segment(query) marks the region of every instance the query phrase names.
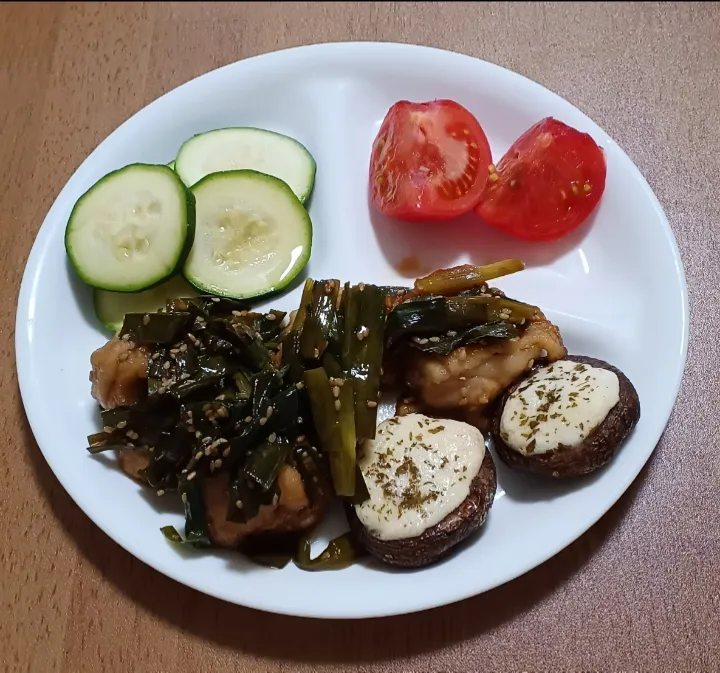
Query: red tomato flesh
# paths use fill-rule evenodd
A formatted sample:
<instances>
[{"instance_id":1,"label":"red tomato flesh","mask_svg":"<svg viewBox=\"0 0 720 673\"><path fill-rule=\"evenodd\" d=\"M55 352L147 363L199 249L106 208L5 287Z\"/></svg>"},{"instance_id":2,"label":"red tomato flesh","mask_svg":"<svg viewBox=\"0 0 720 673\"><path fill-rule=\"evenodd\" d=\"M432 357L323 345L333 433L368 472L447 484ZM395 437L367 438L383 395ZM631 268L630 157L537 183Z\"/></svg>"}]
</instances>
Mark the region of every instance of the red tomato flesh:
<instances>
[{"instance_id":1,"label":"red tomato flesh","mask_svg":"<svg viewBox=\"0 0 720 673\"><path fill-rule=\"evenodd\" d=\"M606 165L603 151L590 136L552 118L545 118L520 136L498 163L495 171L491 166L489 179L476 210L480 218L490 225L520 239L535 241L547 241L561 238L581 225L596 207L604 191L606 176Z\"/></svg>"},{"instance_id":2,"label":"red tomato flesh","mask_svg":"<svg viewBox=\"0 0 720 673\"><path fill-rule=\"evenodd\" d=\"M488 179L488 167L491 162L490 148L486 136L477 120L468 110L452 100L437 100L432 102L418 103L398 101L388 111L373 145L369 175L370 189L373 205L388 216L407 221L434 221L451 219L471 210L477 203Z\"/></svg>"}]
</instances>

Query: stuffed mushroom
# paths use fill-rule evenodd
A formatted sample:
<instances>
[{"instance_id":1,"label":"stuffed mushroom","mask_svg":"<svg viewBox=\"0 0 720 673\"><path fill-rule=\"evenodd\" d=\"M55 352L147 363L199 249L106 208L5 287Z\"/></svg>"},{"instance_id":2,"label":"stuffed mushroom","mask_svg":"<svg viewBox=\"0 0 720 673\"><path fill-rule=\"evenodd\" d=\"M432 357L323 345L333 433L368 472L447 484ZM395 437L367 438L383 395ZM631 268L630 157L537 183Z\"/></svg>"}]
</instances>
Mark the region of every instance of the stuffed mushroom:
<instances>
[{"instance_id":1,"label":"stuffed mushroom","mask_svg":"<svg viewBox=\"0 0 720 673\"><path fill-rule=\"evenodd\" d=\"M568 356L562 360L534 369L528 377L510 387L496 408L493 420L493 438L498 456L511 468L557 478L577 476L593 472L609 462L623 444L640 417L640 402L634 386L623 372L604 361L582 356Z\"/></svg>"},{"instance_id":2,"label":"stuffed mushroom","mask_svg":"<svg viewBox=\"0 0 720 673\"><path fill-rule=\"evenodd\" d=\"M371 555L388 564L404 567L421 567L439 560L484 524L496 492L496 473L492 457L485 447L485 438L477 428L459 421L432 418L418 413L387 419L378 428L375 440L365 442L358 463L368 488L369 496L364 502L348 507L350 526L356 537Z\"/></svg>"}]
</instances>

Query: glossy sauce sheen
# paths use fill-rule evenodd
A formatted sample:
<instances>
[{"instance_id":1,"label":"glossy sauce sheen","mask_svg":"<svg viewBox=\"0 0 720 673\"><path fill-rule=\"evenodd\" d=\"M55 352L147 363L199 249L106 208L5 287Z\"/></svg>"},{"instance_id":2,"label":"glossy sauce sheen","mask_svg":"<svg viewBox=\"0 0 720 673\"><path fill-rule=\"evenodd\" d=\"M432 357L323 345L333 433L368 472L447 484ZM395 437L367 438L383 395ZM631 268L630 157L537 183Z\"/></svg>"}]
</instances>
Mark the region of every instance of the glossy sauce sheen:
<instances>
[{"instance_id":1,"label":"glossy sauce sheen","mask_svg":"<svg viewBox=\"0 0 720 673\"><path fill-rule=\"evenodd\" d=\"M561 444L570 447L581 443L607 416L610 411L619 401L619 381L616 373L563 359L539 370L534 375L522 383L509 397L503 410L500 426L501 437L509 447L525 455L545 453L556 448Z\"/></svg>"},{"instance_id":2,"label":"glossy sauce sheen","mask_svg":"<svg viewBox=\"0 0 720 673\"><path fill-rule=\"evenodd\" d=\"M393 417L379 425L375 440L366 441L358 462L367 484L370 498L355 509L360 521L379 539L392 540L416 537L441 521L468 497L471 483L480 470L485 452L484 437L478 429L465 423L444 419L435 419L419 414L411 414L401 417Z\"/></svg>"}]
</instances>

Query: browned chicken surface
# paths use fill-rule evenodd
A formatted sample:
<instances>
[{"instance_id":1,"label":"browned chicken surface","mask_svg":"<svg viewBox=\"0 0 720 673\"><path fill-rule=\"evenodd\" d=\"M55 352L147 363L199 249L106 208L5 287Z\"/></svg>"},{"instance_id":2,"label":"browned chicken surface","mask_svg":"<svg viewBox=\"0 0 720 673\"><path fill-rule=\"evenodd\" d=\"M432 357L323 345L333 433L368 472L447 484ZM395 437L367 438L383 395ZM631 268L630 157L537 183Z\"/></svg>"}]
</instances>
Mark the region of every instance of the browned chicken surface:
<instances>
[{"instance_id":1,"label":"browned chicken surface","mask_svg":"<svg viewBox=\"0 0 720 673\"><path fill-rule=\"evenodd\" d=\"M528 325L521 335L514 340L494 340L487 344L472 345L460 348L446 356L418 353L414 355L407 374L408 384L425 405L438 409L461 407L475 408L484 406L491 402L528 369L532 367L535 360L542 357L551 362L564 358L567 353L558 329L542 316Z\"/></svg>"},{"instance_id":2,"label":"browned chicken surface","mask_svg":"<svg viewBox=\"0 0 720 673\"><path fill-rule=\"evenodd\" d=\"M140 400L146 391L148 356L148 350L144 347L116 336L91 355L91 367L90 380L92 384L92 396L105 410L132 404Z\"/></svg>"},{"instance_id":3,"label":"browned chicken surface","mask_svg":"<svg viewBox=\"0 0 720 673\"><path fill-rule=\"evenodd\" d=\"M150 463L151 455L149 449L123 449L118 452L118 459L121 470L134 479L140 479L140 471L146 468Z\"/></svg>"},{"instance_id":4,"label":"browned chicken surface","mask_svg":"<svg viewBox=\"0 0 720 673\"><path fill-rule=\"evenodd\" d=\"M284 533L305 530L319 522L323 515L325 503L317 503L311 507L300 474L290 465L282 465L278 473L279 498L277 504L261 506L257 515L245 523L236 523L226 519L229 495L229 475L225 473L204 480L203 487L210 537L213 542L224 547L235 548L247 537L254 534L271 532Z\"/></svg>"}]
</instances>

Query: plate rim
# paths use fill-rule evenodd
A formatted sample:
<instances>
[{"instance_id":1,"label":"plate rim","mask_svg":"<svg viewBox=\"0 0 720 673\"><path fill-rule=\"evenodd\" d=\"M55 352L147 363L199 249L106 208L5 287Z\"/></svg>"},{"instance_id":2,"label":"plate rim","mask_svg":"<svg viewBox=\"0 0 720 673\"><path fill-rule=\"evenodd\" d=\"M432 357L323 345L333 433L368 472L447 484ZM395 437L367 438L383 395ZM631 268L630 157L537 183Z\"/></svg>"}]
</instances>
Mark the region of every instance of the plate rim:
<instances>
[{"instance_id":1,"label":"plate rim","mask_svg":"<svg viewBox=\"0 0 720 673\"><path fill-rule=\"evenodd\" d=\"M686 370L690 327L687 277L677 240L662 205L640 170L630 157L611 136L580 108L544 85L508 68L463 52L424 45L389 41L330 41L303 45L275 50L238 60L208 71L186 81L162 94L137 110L100 141L87 155L56 195L36 234L24 267L17 303L14 340L16 372L24 411L36 443L49 467L66 492L95 526L122 548L156 571L187 587L230 603L257 610L296 617L325 619L359 619L378 618L418 612L456 603L482 594L517 578L548 561L594 526L617 502L628 489L648 462L667 428L677 401ZM457 59L481 64L544 94L556 102L569 105L580 113L583 119L602 133L605 145L609 141L622 156L630 171L634 171L645 196L662 223L665 240L673 257L675 274L679 282L681 313L678 317L681 325L680 349L671 381L673 395L664 425L653 436L652 445L644 451L642 461L637 469L614 481L597 516L593 516L577 529L569 529L549 552L533 556L518 572L498 573L498 578L481 591L447 591L441 600L417 601L412 606L401 608L385 607L371 611L339 610L288 609L283 607L282 600L241 600L225 595L209 586L179 575L173 568L154 562L152 555L127 543L126 536L106 529L97 519L94 512L72 480L61 477L51 453L45 451L38 438L43 434L41 414L32 411L29 370L31 309L43 254L58 205L79 180L95 152L119 133L143 110L200 79L217 77L222 71L237 68L242 64L286 56L296 52L348 50L356 49L359 55L367 50L386 49L411 52L420 50L446 59L449 55Z\"/></svg>"}]
</instances>

